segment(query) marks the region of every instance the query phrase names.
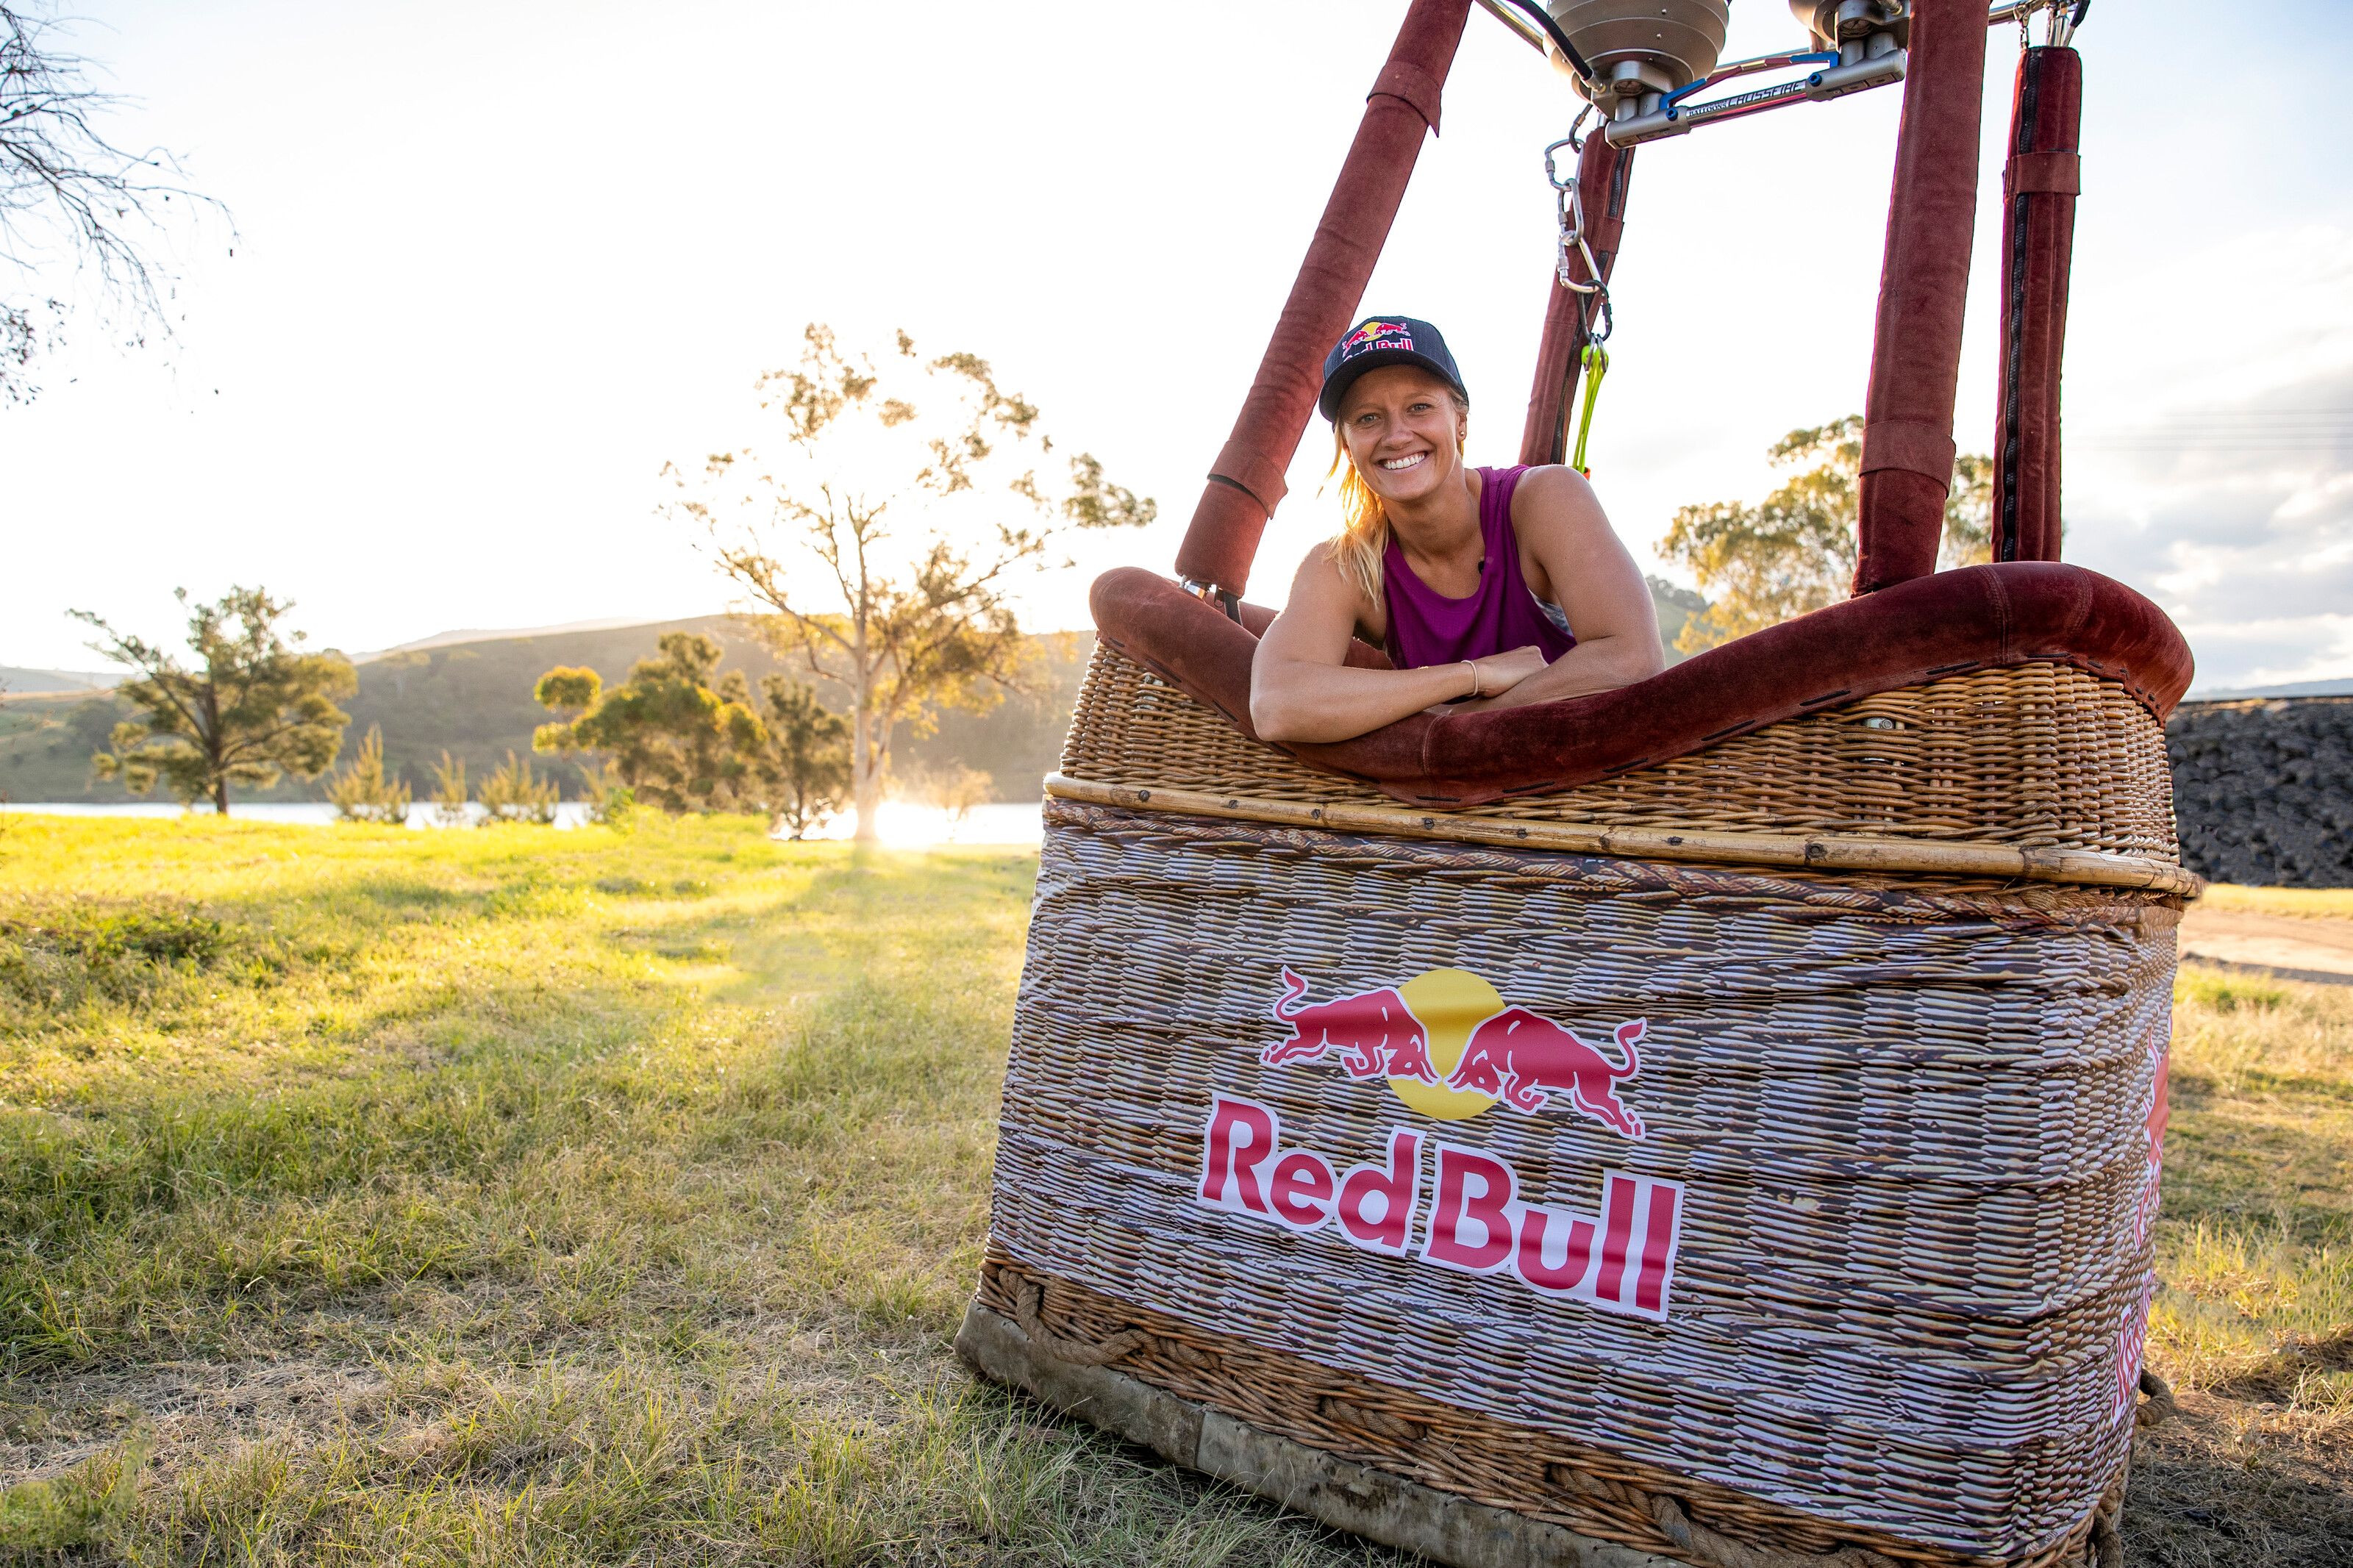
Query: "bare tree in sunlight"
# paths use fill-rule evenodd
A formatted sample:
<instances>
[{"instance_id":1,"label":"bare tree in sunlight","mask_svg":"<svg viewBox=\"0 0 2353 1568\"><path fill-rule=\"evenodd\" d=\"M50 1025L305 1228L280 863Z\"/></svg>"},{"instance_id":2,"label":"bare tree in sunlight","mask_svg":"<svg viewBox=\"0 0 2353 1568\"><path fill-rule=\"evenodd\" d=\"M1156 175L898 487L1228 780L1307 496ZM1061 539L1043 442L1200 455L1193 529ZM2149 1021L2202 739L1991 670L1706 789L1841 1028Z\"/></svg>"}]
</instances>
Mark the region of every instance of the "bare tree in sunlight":
<instances>
[{"instance_id":1,"label":"bare tree in sunlight","mask_svg":"<svg viewBox=\"0 0 2353 1568\"><path fill-rule=\"evenodd\" d=\"M120 331L132 347L172 331L167 305L177 274L169 246L174 231L206 209L226 212L216 201L185 188L175 159L159 149L134 153L112 143L95 123L121 100L90 85L90 61L62 47L56 17L20 0L0 0L0 399L22 404L38 394L35 362L56 346L73 307L52 268L66 260L93 287L89 303L110 331Z\"/></svg>"},{"instance_id":2,"label":"bare tree in sunlight","mask_svg":"<svg viewBox=\"0 0 2353 1568\"><path fill-rule=\"evenodd\" d=\"M781 416L783 440L769 450L721 452L707 458L699 482L680 475L679 510L710 531L717 561L755 606L747 618L776 652L794 658L848 699L851 795L860 839L872 839L894 732L926 734L940 707L987 708L1016 679L1029 650L1008 595L1022 573L1062 565L1065 532L1150 522L1155 503L1109 481L1092 455L1057 458L1035 405L999 385L987 362L967 353L923 356L903 331L876 355L843 352L826 326L808 326L799 364L762 377L763 407Z\"/></svg>"}]
</instances>

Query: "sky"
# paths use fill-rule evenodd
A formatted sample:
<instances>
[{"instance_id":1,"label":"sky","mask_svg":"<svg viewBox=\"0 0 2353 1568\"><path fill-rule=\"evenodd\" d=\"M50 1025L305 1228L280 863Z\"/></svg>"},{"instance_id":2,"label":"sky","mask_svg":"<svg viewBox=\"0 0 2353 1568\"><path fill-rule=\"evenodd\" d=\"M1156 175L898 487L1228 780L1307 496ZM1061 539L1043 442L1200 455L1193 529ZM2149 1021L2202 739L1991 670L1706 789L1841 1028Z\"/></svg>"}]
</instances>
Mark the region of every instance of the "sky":
<instances>
[{"instance_id":1,"label":"sky","mask_svg":"<svg viewBox=\"0 0 2353 1568\"><path fill-rule=\"evenodd\" d=\"M72 40L126 100L103 127L121 143L167 147L230 217L179 228L172 341L128 352L79 322L36 402L0 414L0 664L95 668L75 607L153 636L177 629L171 593L259 584L291 600L314 645L367 651L450 630L703 615L734 602L691 523L665 512L664 466L774 438L753 384L795 358L805 322L829 322L846 342L975 352L1039 406L1055 438L1160 504L1152 529L1084 540L1078 564L1022 585L1029 625L1085 626L1085 583L1114 563L1166 568L1260 357L1404 0L1236 0L1184 6L459 0L322 5L293 0L76 0ZM2353 41L2353 5L2285 0L2242 45L2189 0L2101 0L2085 24L2084 166L2065 381L2067 556L2151 595L2190 636L2203 689L2353 675L2353 110L2327 72ZM1763 495L1774 438L1862 407L1900 89L1704 130L1639 153L1616 288L1620 320L1590 456L1604 504L1644 566L1679 504ZM1474 10L1443 110L1363 308L1435 320L1457 352L1472 397L1472 459L1513 461L1552 263L1554 216L1540 157L1577 108L1567 84L1494 19ZM1990 34L1981 202L1957 432L1966 451L1990 445L2000 156L2018 49L2010 27ZM1298 555L1335 521L1317 421L1261 551L1250 597L1279 604ZM1797 29L1778 0L1736 0L1728 55L1788 46ZM2263 79L2221 95L2214 62L2258 47ZM57 269L15 290L74 289Z\"/></svg>"}]
</instances>

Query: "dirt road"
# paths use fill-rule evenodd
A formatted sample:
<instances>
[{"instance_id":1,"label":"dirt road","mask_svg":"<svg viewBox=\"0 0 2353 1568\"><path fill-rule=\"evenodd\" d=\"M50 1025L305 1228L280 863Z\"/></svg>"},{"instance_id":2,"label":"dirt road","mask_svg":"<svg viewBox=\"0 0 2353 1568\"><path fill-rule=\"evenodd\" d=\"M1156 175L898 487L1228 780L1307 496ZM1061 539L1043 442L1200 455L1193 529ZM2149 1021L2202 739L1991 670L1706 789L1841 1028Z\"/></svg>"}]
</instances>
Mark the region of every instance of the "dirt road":
<instances>
[{"instance_id":1,"label":"dirt road","mask_svg":"<svg viewBox=\"0 0 2353 1568\"><path fill-rule=\"evenodd\" d=\"M2193 907L2186 912L2180 931L2180 952L2184 960L2200 959L2225 964L2262 968L2301 980L2353 984L2353 921L2280 916Z\"/></svg>"}]
</instances>

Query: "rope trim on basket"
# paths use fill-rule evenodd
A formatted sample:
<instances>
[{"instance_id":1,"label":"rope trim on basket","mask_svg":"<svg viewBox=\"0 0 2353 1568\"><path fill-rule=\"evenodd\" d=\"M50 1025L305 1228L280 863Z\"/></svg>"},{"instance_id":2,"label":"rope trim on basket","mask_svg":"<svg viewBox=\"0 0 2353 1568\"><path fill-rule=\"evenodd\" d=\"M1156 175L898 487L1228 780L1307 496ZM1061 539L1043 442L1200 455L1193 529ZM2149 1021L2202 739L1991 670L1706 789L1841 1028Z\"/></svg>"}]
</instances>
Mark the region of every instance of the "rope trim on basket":
<instances>
[{"instance_id":1,"label":"rope trim on basket","mask_svg":"<svg viewBox=\"0 0 2353 1568\"><path fill-rule=\"evenodd\" d=\"M2136 1426L2142 1427L2153 1426L2172 1418L2179 1413L2179 1405L2168 1384L2150 1370L2144 1367L2139 1373L2138 1388L2147 1400L2136 1411Z\"/></svg>"},{"instance_id":2,"label":"rope trim on basket","mask_svg":"<svg viewBox=\"0 0 2353 1568\"><path fill-rule=\"evenodd\" d=\"M1995 843L1930 842L1823 836L1765 835L1530 822L1351 804L1315 804L1088 781L1056 773L1044 781L1048 797L1124 807L1303 826L1635 858L1873 872L1908 872L2139 889L2194 897L2204 889L2204 879L2179 866L2102 851L2030 847Z\"/></svg>"},{"instance_id":3,"label":"rope trim on basket","mask_svg":"<svg viewBox=\"0 0 2353 1568\"><path fill-rule=\"evenodd\" d=\"M1149 1335L1142 1330L1128 1329L1093 1344L1060 1335L1046 1328L1040 1316L1044 1289L1038 1281L1024 1281L1014 1293L1015 1321L1034 1346L1048 1355L1077 1366L1104 1366L1133 1353L1148 1341Z\"/></svg>"}]
</instances>

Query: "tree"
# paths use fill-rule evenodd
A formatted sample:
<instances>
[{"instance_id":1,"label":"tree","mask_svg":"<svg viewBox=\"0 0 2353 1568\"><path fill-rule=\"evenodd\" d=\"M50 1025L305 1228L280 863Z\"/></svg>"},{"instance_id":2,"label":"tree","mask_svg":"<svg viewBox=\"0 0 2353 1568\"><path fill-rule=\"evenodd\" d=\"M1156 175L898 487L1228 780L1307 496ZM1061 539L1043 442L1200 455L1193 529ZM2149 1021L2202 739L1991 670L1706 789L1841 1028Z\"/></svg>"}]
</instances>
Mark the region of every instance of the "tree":
<instances>
[{"instance_id":1,"label":"tree","mask_svg":"<svg viewBox=\"0 0 2353 1568\"><path fill-rule=\"evenodd\" d=\"M658 657L637 662L625 684L606 691L594 670L558 668L542 678L534 691L543 706L575 716L541 726L533 736L534 750L560 753L605 752L636 801L667 812L751 810L765 798L760 788L760 758L768 742L741 672L731 672L723 691L713 689L713 678L723 651L715 640L695 632L671 632L659 637Z\"/></svg>"},{"instance_id":2,"label":"tree","mask_svg":"<svg viewBox=\"0 0 2353 1568\"><path fill-rule=\"evenodd\" d=\"M406 825L412 795L406 782L387 778L385 769L381 729L372 724L351 764L330 782L327 798L337 806L340 820L397 826Z\"/></svg>"},{"instance_id":3,"label":"tree","mask_svg":"<svg viewBox=\"0 0 2353 1568\"><path fill-rule=\"evenodd\" d=\"M19 1L0 0L0 257L16 274L0 291L0 397L21 404L37 394L29 366L57 338L69 307L33 282L45 259L68 255L96 277L100 307L139 343L150 327L171 331L163 303L173 278L159 258L170 218L220 205L174 183L179 168L166 153L132 153L112 144L94 128L93 120L118 100L89 86L89 62L58 47L55 22Z\"/></svg>"},{"instance_id":4,"label":"tree","mask_svg":"<svg viewBox=\"0 0 2353 1568\"><path fill-rule=\"evenodd\" d=\"M792 839L801 839L808 829L839 808L851 780L848 723L820 705L811 686L772 674L762 679L771 790L771 813L775 830L787 829Z\"/></svg>"},{"instance_id":5,"label":"tree","mask_svg":"<svg viewBox=\"0 0 2353 1568\"><path fill-rule=\"evenodd\" d=\"M903 331L880 357L842 353L828 327L809 325L798 365L760 377L761 407L781 416L781 443L764 458L749 448L708 458L697 491L671 464L682 493L677 508L708 532L718 563L756 606L747 618L765 641L848 696L851 784L859 839L872 840L894 733L927 734L941 707L987 708L1018 680L1026 649L1008 591L1018 573L1064 564L1057 544L1067 531L1144 525L1155 516L1155 503L1109 481L1091 454L1069 458L1067 477L1041 478L1040 465L1054 450L1035 405L999 387L987 363L966 353L923 358Z\"/></svg>"},{"instance_id":6,"label":"tree","mask_svg":"<svg viewBox=\"0 0 2353 1568\"><path fill-rule=\"evenodd\" d=\"M1677 510L1660 553L1692 569L1710 603L1686 621L1674 646L1691 654L1838 602L1849 595L1856 559L1862 418L1851 416L1824 426L1793 430L1767 451L1777 467L1809 464L1753 507L1732 501L1690 505ZM1990 458L1965 454L1958 457L1947 505L1942 549L1946 566L1983 563L1989 556Z\"/></svg>"},{"instance_id":7,"label":"tree","mask_svg":"<svg viewBox=\"0 0 2353 1568\"><path fill-rule=\"evenodd\" d=\"M334 762L349 717L333 703L356 692L356 672L340 655L301 652L302 632L281 637L278 626L292 604L273 599L262 589L232 588L218 603L193 606L186 643L196 658L194 668L163 647L121 633L90 611L69 612L102 634L91 649L140 673L116 689L138 715L115 726L109 751L95 754L92 763L100 778L121 776L132 793L144 794L161 777L186 803L209 798L219 814L228 815L230 785L267 789L285 774L310 780ZM189 599L184 588L174 595L185 606Z\"/></svg>"}]
</instances>

